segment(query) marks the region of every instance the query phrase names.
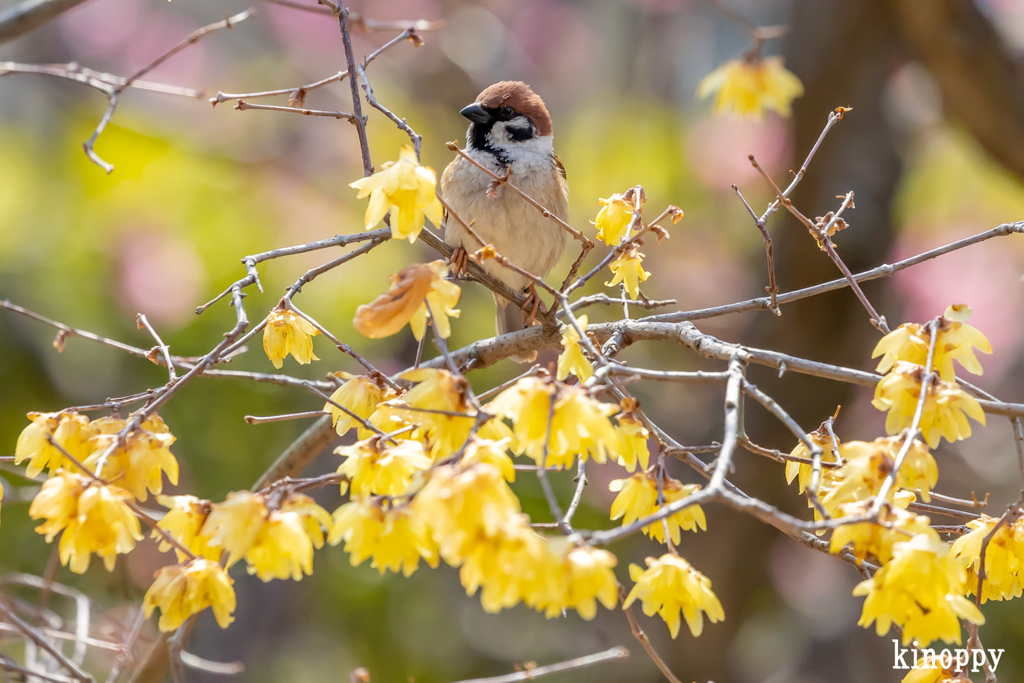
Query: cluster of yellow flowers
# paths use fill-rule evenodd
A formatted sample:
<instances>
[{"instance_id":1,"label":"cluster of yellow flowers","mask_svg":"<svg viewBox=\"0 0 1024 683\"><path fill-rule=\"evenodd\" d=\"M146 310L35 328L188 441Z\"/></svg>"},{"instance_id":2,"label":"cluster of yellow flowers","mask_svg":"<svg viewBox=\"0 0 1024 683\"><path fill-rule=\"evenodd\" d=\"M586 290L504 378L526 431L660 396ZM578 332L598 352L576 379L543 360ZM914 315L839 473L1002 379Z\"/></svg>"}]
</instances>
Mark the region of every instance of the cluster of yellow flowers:
<instances>
[{"instance_id":1,"label":"cluster of yellow flowers","mask_svg":"<svg viewBox=\"0 0 1024 683\"><path fill-rule=\"evenodd\" d=\"M169 510L153 531L153 538L160 542L160 550L165 552L174 546L180 564L163 568L146 595L144 603L148 614L157 606L161 609L160 629L166 631L175 629L191 616L210 606L222 628L231 623L235 604L235 595L226 570L244 557L248 572L265 581L290 578L296 580L312 573L312 549L323 547L327 535L332 529L331 515L306 496L292 493L270 510L264 496L245 491L229 494L223 503L213 503L190 496L162 496L157 500ZM178 545L168 543L167 536L173 538ZM191 559L182 549L192 554Z\"/></svg>"},{"instance_id":2,"label":"cluster of yellow flowers","mask_svg":"<svg viewBox=\"0 0 1024 683\"><path fill-rule=\"evenodd\" d=\"M167 566L158 571L154 582L144 597L145 614L148 618L156 607L160 608L161 614L158 625L162 632L174 631L193 615L211 607L219 626L225 628L232 623L236 602L232 581L222 566L211 560L199 558L185 564Z\"/></svg>"},{"instance_id":3,"label":"cluster of yellow flowers","mask_svg":"<svg viewBox=\"0 0 1024 683\"><path fill-rule=\"evenodd\" d=\"M879 492L883 483L894 467L897 454L903 445L902 437L881 437L872 442L855 441L839 443L838 455L833 446L831 438L824 426L806 436L823 449L822 462L842 464L836 468L822 468L817 494L825 510L832 516L847 516L846 505L871 499ZM915 490L920 492L922 499L928 501L938 478L937 464L925 444L915 439L908 448L902 465L889 492L890 500L903 507L917 498ZM813 469L811 464L789 461L786 467L787 481L791 483L797 478L801 494L810 486ZM810 458L810 450L801 441L791 453L793 457Z\"/></svg>"},{"instance_id":4,"label":"cluster of yellow flowers","mask_svg":"<svg viewBox=\"0 0 1024 683\"><path fill-rule=\"evenodd\" d=\"M84 573L89 567L92 553L103 559L106 570L113 571L117 554L125 554L134 549L136 542L142 540L139 520L125 502L130 499L130 494L120 487L97 484L85 476L60 469L46 480L30 506L30 516L34 519L46 520L35 530L51 542L57 534L62 532L59 547L60 561L76 573Z\"/></svg>"},{"instance_id":5,"label":"cluster of yellow flowers","mask_svg":"<svg viewBox=\"0 0 1024 683\"><path fill-rule=\"evenodd\" d=\"M622 283L631 299L636 300L639 295L639 284L647 280L651 274L642 267L644 255L639 252L637 241L626 243L633 230L639 230L645 227L641 220L633 221L641 211L646 198L642 190L634 188L623 194L615 194L607 199L598 199L601 206L594 223L597 228L597 237L610 246L616 247L622 250L608 266L614 277L604 285L613 287ZM676 207L670 207L672 223L676 223L683 218L683 212ZM659 233L659 240L668 233ZM581 381L586 379L580 376Z\"/></svg>"},{"instance_id":6,"label":"cluster of yellow flowers","mask_svg":"<svg viewBox=\"0 0 1024 683\"><path fill-rule=\"evenodd\" d=\"M926 516L913 514L905 509L919 495L927 501L938 479L937 464L924 443L915 440L909 447L889 493L889 503L882 508L877 522L854 522L834 529L830 543L831 552L838 553L847 548L861 561L871 556L883 566L871 578L858 585L853 595L867 596L859 624L866 627L875 622L877 632L883 636L894 622L903 629L905 643L915 639L922 648L935 639L960 643L959 617L981 624L981 615L965 597L967 573L951 557L949 544L940 540ZM839 444L838 457L823 427L807 437L826 450L823 461L843 463L839 468L823 470L818 492L822 505L833 518L852 518L868 516L884 481L894 469L896 456L903 444L902 437L883 437L871 442L852 441ZM801 490L810 483L810 466L802 463L789 463L798 467L786 469L790 482L799 471ZM801 444L792 453L806 458L810 453Z\"/></svg>"},{"instance_id":7,"label":"cluster of yellow flowers","mask_svg":"<svg viewBox=\"0 0 1024 683\"><path fill-rule=\"evenodd\" d=\"M983 515L980 519L973 520L966 525L972 530L955 541L952 547L953 556L958 559L967 572L967 590L976 595L981 561L981 552L984 539L995 530L986 550L985 561L985 580L981 598L983 603L989 600L1005 600L1022 596L1024 588L1024 519L1018 519L1009 523L1000 524L1000 520Z\"/></svg>"},{"instance_id":8,"label":"cluster of yellow flowers","mask_svg":"<svg viewBox=\"0 0 1024 683\"><path fill-rule=\"evenodd\" d=\"M113 568L117 555L130 552L142 537L138 518L128 505L133 500L146 501L150 492L161 494L164 474L173 485L178 481L178 463L169 449L175 439L159 416L152 415L120 443L117 434L127 426L126 421L111 416L92 420L86 416L72 412L28 414L30 423L19 436L15 450L15 463L27 462L26 476L33 478L48 470L49 476L30 507L31 518L46 520L36 530L50 541L63 531L59 546L61 562L77 573L85 573L93 553L102 558L108 570Z\"/></svg>"},{"instance_id":9,"label":"cluster of yellow flowers","mask_svg":"<svg viewBox=\"0 0 1024 683\"><path fill-rule=\"evenodd\" d=\"M26 476L33 479L46 469L52 476L60 469L76 472L81 468L62 453L61 449L93 473L103 461L102 475L108 480L121 479L132 495L142 501L147 500L148 490L158 495L162 490L161 473L165 473L172 484L177 484L178 464L168 448L176 441L164 422L156 415L151 416L140 424L140 429L128 435L124 445L119 445L116 435L126 427L127 422L119 418L105 417L90 421L87 416L72 412L50 413L28 413L31 423L20 433L15 450L15 463L19 464L27 460Z\"/></svg>"},{"instance_id":10,"label":"cluster of yellow flowers","mask_svg":"<svg viewBox=\"0 0 1024 683\"><path fill-rule=\"evenodd\" d=\"M642 471L627 479L612 481L609 486L610 490L618 493L612 504L610 513L612 521L623 517L623 526L628 526L659 511L664 506L659 504L659 485L655 478L646 472ZM678 544L681 539L681 530L693 531L706 530L706 519L702 508L698 505L692 505L666 518L665 523L659 522L642 527L642 532L661 543L666 543L665 531L666 523L673 543ZM677 480L666 476L661 481L661 496L666 506L689 497L701 489L699 485L684 485Z\"/></svg>"},{"instance_id":11,"label":"cluster of yellow flowers","mask_svg":"<svg viewBox=\"0 0 1024 683\"><path fill-rule=\"evenodd\" d=\"M328 543L342 543L354 566L368 560L380 572L414 573L422 560L433 567L441 560L458 569L467 594L479 592L486 611L495 612L523 603L552 617L574 608L586 620L595 617L598 602L611 609L618 602L614 555L571 537L545 537L532 529L508 483L516 479L509 451L543 462L547 443L547 467L571 468L577 456L605 463L610 455L630 470L649 467L648 431L637 414L634 400L618 406L598 402L579 386L568 386L544 377L526 377L499 394L485 409L493 416L472 434L477 412L468 402L466 381L445 370L417 369L400 376L414 385L400 396L366 377L347 376L323 410L334 415L338 432L343 435L355 426L364 440L336 450L345 459L338 471L347 478L341 489L352 498L334 513ZM659 611L676 632L681 608L695 634L699 634L701 609L716 621L724 617L707 580L694 571L662 576L648 569L640 595L649 613ZM612 515L627 517L626 524L657 511L658 486L643 470L623 485ZM702 509L693 505L667 519L669 535L677 541L681 531L707 527ZM666 477L662 485L666 503L680 500L700 489ZM663 523L644 530L661 542L666 542ZM375 428L395 434L386 438L359 424L352 415ZM687 566L683 560L663 558L662 565Z\"/></svg>"},{"instance_id":12,"label":"cluster of yellow flowers","mask_svg":"<svg viewBox=\"0 0 1024 683\"><path fill-rule=\"evenodd\" d=\"M967 573L950 554L950 546L941 540L935 530L927 529L902 542L893 544L891 559L870 578L857 585L852 594L866 597L859 625L867 627L874 621L878 635L886 635L893 623L903 626L902 643L917 642L918 647L925 647L934 640L961 643L961 618L979 625L984 623L984 617L974 604L963 596Z\"/></svg>"},{"instance_id":13,"label":"cluster of yellow flowers","mask_svg":"<svg viewBox=\"0 0 1024 683\"><path fill-rule=\"evenodd\" d=\"M859 624L866 627L874 623L879 636L887 633L894 623L902 629L904 644L915 640L918 647L925 647L934 640L961 643L960 618L979 625L985 621L981 612L964 596L977 590L981 548L985 538L995 530L987 555L983 600L1016 598L1024 592L1024 577L1018 576L1024 551L1024 523L1012 520L1008 525L986 516L969 524L971 531L951 545L941 540L928 517L907 510L919 495L927 503L938 480L938 467L930 452L944 435L950 442L971 436L967 415L984 424L984 414L976 400L961 390L955 379L953 360L977 375L982 370L973 349L991 353L991 347L981 332L966 324L971 309L955 304L934 322L936 337L933 365L940 378L928 388L919 426L926 443L915 439L907 445L908 434L898 434L911 424L919 399L932 333L930 325L906 324L882 338L872 357L882 357L877 370L886 374L876 387L874 406L888 411L886 430L891 436L869 441L834 442L826 423L806 437L823 450L822 462L839 464L822 470L817 495L827 513L834 518L851 518L851 522L833 530L829 546L835 554L847 549L860 561L870 558L881 566L874 575L857 586L853 595L866 597ZM787 462L786 477L791 484L796 478L803 493L811 484L812 466L804 462ZM884 482L894 471L898 453L905 448L905 456L876 518L871 517ZM945 680L943 671L930 671L910 680L931 682ZM790 455L809 460L810 450L801 442Z\"/></svg>"},{"instance_id":14,"label":"cluster of yellow flowers","mask_svg":"<svg viewBox=\"0 0 1024 683\"><path fill-rule=\"evenodd\" d=\"M966 323L972 311L967 305L959 304L948 307L943 315L934 322L937 327L933 366L939 373L941 379L928 385L919 427L930 447L937 447L942 436L950 442L970 437L972 431L967 416L985 425L985 415L976 399L963 391L955 381L953 361L958 361L967 371L980 375L982 368L973 351L973 346L985 353L991 353L991 345L982 333ZM876 387L873 405L880 410L887 411L886 432L895 434L911 425L920 397L931 334L928 326L907 323L888 334L874 348L873 357L883 356L876 370L887 373Z\"/></svg>"},{"instance_id":15,"label":"cluster of yellow flowers","mask_svg":"<svg viewBox=\"0 0 1024 683\"><path fill-rule=\"evenodd\" d=\"M555 468L568 468L572 466L577 455L584 460L591 459L603 464L610 452L617 452L619 438L609 418L619 410L617 406L596 401L580 386L566 386L537 377L527 377L501 393L488 405L489 411L512 422L516 454L529 456L539 465Z\"/></svg>"}]
</instances>

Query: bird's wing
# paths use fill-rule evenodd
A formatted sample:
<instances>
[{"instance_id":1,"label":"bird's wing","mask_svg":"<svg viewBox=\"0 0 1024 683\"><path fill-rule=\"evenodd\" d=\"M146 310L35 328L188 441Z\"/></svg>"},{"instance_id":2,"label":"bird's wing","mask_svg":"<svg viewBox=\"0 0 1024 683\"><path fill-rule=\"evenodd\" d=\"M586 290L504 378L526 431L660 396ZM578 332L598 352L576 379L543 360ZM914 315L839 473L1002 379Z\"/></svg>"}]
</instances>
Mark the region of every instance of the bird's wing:
<instances>
[{"instance_id":1,"label":"bird's wing","mask_svg":"<svg viewBox=\"0 0 1024 683\"><path fill-rule=\"evenodd\" d=\"M552 153L552 158L554 163L563 179L567 179L567 175L566 170L563 164L557 155L557 154Z\"/></svg>"}]
</instances>

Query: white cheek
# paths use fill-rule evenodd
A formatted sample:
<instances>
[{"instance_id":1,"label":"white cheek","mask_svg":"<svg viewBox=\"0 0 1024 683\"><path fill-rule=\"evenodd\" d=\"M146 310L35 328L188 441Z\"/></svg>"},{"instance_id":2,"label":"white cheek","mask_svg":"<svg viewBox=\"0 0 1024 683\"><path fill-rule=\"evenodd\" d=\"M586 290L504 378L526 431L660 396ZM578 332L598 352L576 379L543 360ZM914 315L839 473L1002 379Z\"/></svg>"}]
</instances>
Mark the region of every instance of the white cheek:
<instances>
[{"instance_id":1,"label":"white cheek","mask_svg":"<svg viewBox=\"0 0 1024 683\"><path fill-rule=\"evenodd\" d=\"M492 145L500 147L512 144L517 144L513 140L509 131L510 128L517 129L528 129L533 126L525 116L518 116L510 120L494 122L488 136L488 140Z\"/></svg>"}]
</instances>

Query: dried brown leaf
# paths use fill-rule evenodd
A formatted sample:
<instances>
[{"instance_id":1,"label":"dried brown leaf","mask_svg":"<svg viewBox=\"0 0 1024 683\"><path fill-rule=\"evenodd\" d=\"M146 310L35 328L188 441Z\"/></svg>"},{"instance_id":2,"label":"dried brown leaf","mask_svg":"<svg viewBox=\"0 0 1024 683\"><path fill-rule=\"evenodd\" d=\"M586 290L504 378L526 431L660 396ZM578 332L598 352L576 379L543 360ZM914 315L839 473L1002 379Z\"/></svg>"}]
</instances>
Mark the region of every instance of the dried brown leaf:
<instances>
[{"instance_id":1,"label":"dried brown leaf","mask_svg":"<svg viewBox=\"0 0 1024 683\"><path fill-rule=\"evenodd\" d=\"M383 338L395 334L405 326L423 303L435 276L430 267L425 264L414 264L389 277L390 289L370 303L358 307L353 321L357 330L366 337L373 339Z\"/></svg>"}]
</instances>

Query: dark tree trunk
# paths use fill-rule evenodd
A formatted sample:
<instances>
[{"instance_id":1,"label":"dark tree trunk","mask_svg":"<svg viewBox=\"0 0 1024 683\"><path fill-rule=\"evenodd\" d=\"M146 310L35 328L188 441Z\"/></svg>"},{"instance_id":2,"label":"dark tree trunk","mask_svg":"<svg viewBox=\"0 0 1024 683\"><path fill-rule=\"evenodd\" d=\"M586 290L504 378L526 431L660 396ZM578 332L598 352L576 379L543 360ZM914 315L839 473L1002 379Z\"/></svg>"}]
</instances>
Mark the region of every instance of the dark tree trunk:
<instances>
[{"instance_id":1,"label":"dark tree trunk","mask_svg":"<svg viewBox=\"0 0 1024 683\"><path fill-rule=\"evenodd\" d=\"M884 262L893 241L891 206L901 172L897 142L882 110L885 87L901 53L889 5L881 0L799 0L794 4L786 52L787 66L803 80L807 94L795 102L795 158L791 167L796 170L821 132L829 112L840 106L854 108L830 133L810 166L810 171L792 197L797 208L812 218L838 208L841 193L856 192L856 209L846 213L851 227L836 237L840 254L853 273ZM726 623L703 634L701 644L716 656L679 661L679 673L687 680L726 682L746 680L730 663L737 661L735 635L748 616L781 607L765 602L764 586L771 584L769 550L780 535L751 518L727 512L715 516L733 529L716 528L716 558L705 560L724 564L708 568L725 601ZM846 366L863 367L878 336L862 306L848 289L784 306L782 317L758 312L743 342ZM804 662L790 662L783 675L813 674L832 683L890 680L881 649L887 642L851 624L840 638L812 642ZM840 277L839 271L801 225L782 210L768 223L774 242L778 280L783 292ZM849 406L853 397L852 387L789 373L779 380L774 373L753 367L749 376L771 394L805 429L814 429L840 405ZM808 512L795 487L787 488L780 466L740 451L735 482L754 495L807 517ZM754 442L788 451L796 442L783 426L749 401L746 413L747 430ZM879 281L863 288L880 313L898 320L897 312L885 307L887 282ZM858 666L846 665L851 648L861 652ZM790 178L776 178L783 187Z\"/></svg>"}]
</instances>

